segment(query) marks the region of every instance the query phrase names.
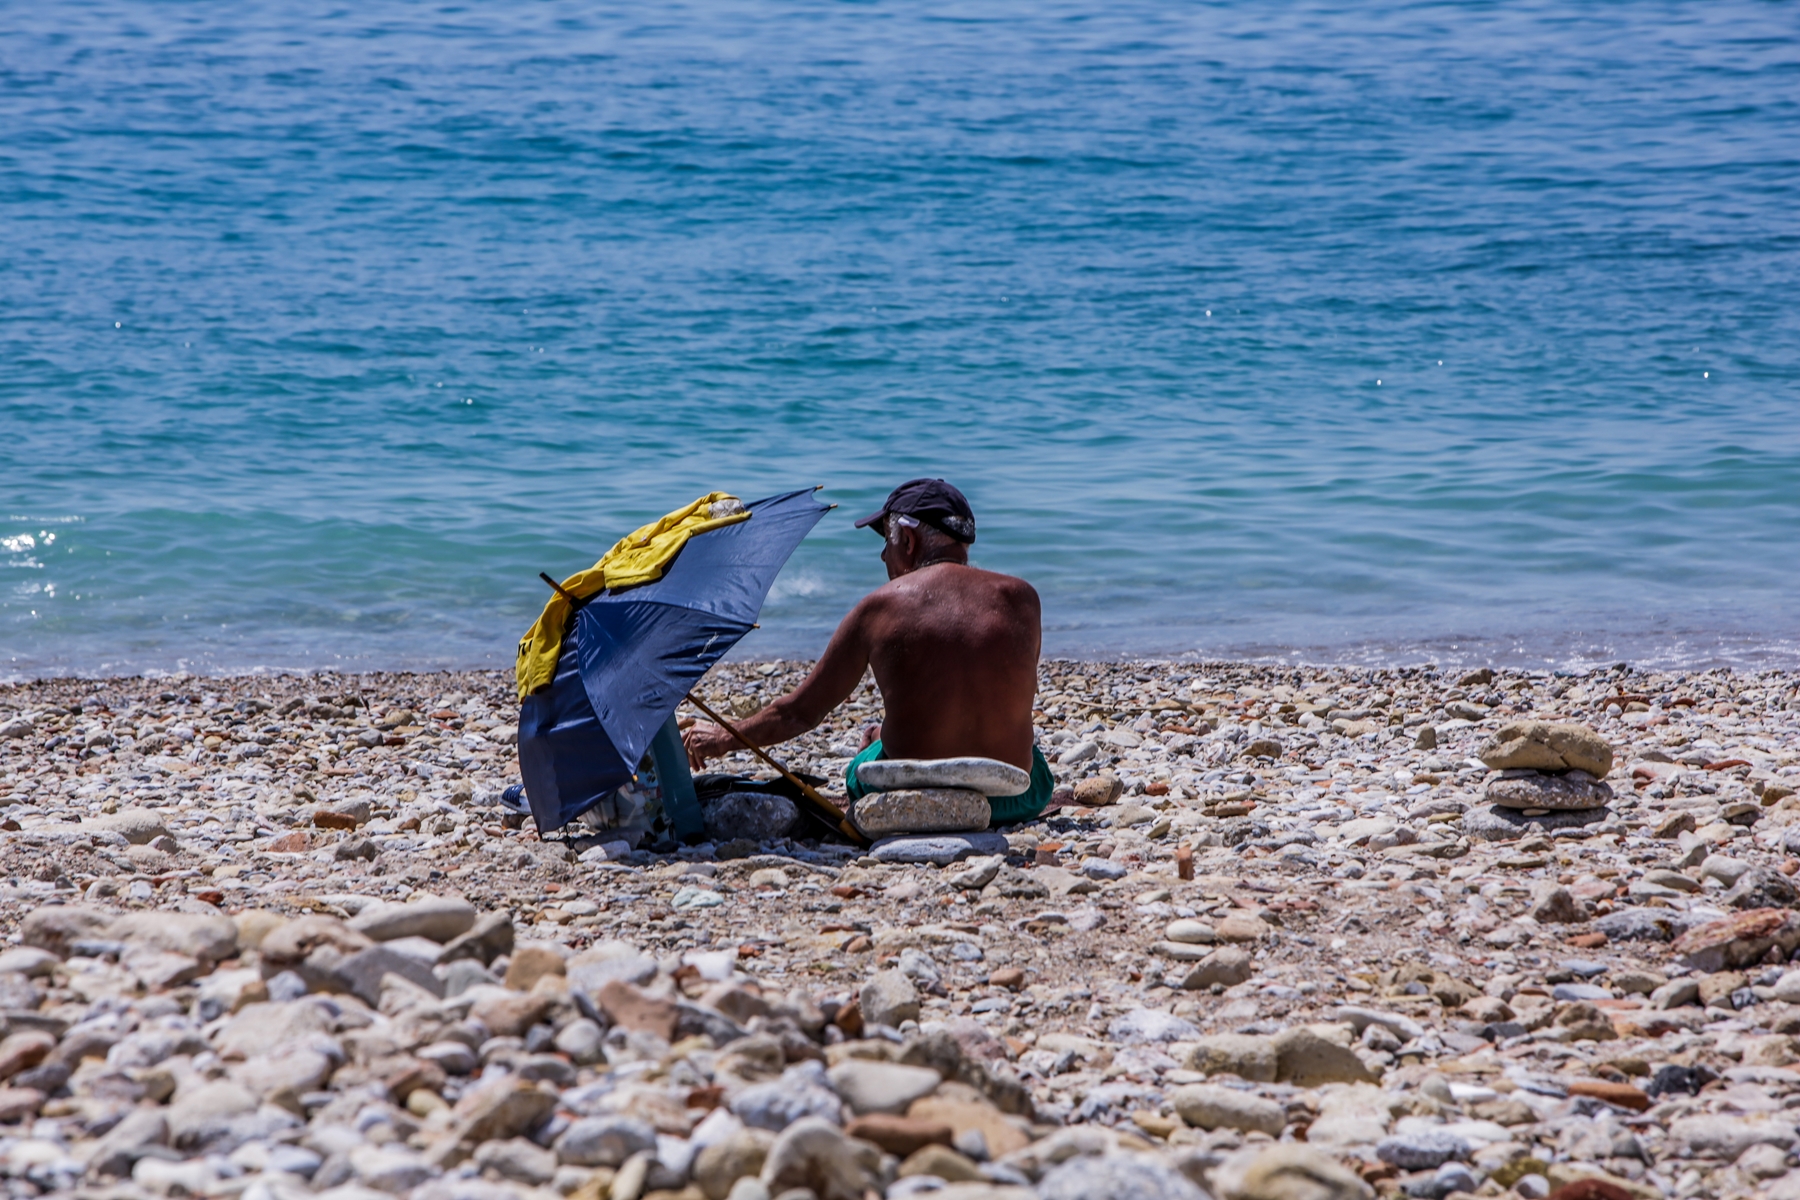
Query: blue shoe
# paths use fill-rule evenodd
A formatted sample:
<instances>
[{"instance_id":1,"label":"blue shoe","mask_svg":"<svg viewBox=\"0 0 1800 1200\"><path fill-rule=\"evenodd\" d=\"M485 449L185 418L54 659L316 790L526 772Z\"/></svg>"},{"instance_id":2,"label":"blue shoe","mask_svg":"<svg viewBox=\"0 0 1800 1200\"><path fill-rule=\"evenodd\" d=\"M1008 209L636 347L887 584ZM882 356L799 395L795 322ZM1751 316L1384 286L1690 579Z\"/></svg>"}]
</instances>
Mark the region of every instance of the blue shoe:
<instances>
[{"instance_id":1,"label":"blue shoe","mask_svg":"<svg viewBox=\"0 0 1800 1200\"><path fill-rule=\"evenodd\" d=\"M500 796L500 805L513 813L529 816L531 811L522 785L514 785L505 789Z\"/></svg>"}]
</instances>

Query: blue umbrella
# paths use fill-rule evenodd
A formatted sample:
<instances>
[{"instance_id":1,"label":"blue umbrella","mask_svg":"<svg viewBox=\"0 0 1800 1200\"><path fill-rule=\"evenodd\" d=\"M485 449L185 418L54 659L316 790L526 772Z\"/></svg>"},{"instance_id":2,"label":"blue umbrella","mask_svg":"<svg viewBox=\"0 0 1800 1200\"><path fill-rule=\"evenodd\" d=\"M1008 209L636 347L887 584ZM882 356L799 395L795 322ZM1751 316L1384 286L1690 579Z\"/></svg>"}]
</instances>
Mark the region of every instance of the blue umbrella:
<instances>
[{"instance_id":1,"label":"blue umbrella","mask_svg":"<svg viewBox=\"0 0 1800 1200\"><path fill-rule=\"evenodd\" d=\"M580 603L561 650L551 685L526 697L521 706L518 747L521 773L533 818L542 833L563 827L635 778L637 766L658 735L665 737L676 707L703 675L756 624L760 609L781 567L830 506L814 501L812 488L749 503L750 519L691 537L659 581L615 593L609 590Z\"/></svg>"}]
</instances>

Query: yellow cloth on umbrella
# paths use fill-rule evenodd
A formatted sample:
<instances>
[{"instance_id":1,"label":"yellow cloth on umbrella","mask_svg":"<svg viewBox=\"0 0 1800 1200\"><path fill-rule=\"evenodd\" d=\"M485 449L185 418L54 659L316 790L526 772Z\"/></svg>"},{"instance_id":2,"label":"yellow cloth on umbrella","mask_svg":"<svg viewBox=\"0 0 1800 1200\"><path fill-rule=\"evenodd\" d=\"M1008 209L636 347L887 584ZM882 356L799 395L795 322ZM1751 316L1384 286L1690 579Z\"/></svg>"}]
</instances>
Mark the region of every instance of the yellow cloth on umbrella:
<instances>
[{"instance_id":1,"label":"yellow cloth on umbrella","mask_svg":"<svg viewBox=\"0 0 1800 1200\"><path fill-rule=\"evenodd\" d=\"M595 565L564 580L561 587L581 601L610 588L615 591L659 580L691 536L746 520L752 515L737 498L725 492L712 492L617 541ZM551 683L573 608L561 594L552 594L538 620L519 643L515 672L520 700Z\"/></svg>"}]
</instances>

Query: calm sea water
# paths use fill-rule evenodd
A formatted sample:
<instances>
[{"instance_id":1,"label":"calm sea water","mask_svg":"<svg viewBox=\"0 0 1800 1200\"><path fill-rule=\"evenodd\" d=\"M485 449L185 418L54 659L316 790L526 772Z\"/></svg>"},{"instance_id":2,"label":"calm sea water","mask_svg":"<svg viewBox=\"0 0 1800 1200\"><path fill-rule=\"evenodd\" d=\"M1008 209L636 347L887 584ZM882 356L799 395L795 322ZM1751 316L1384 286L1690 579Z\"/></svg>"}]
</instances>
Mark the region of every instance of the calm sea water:
<instances>
[{"instance_id":1,"label":"calm sea water","mask_svg":"<svg viewBox=\"0 0 1800 1200\"><path fill-rule=\"evenodd\" d=\"M1793 665L1800 650L1800 20L1776 3L1279 4L577 3L131 4L65 0L0 9L0 675L505 664L544 596L535 573L582 568L624 531L715 486L751 497L815 482L842 505L794 558L745 653L812 654L853 599L882 578L876 538L850 524L903 478L941 473L969 492L982 525L977 560L1038 584L1051 652L1237 655L1343 661Z\"/></svg>"}]
</instances>

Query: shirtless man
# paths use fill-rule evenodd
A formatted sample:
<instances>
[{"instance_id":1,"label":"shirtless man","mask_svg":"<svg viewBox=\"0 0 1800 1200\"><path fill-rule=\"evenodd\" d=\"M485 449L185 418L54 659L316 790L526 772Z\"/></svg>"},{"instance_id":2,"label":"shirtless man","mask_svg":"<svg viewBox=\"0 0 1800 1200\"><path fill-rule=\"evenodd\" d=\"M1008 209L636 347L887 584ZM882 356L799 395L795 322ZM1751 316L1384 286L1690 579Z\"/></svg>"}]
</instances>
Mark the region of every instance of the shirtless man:
<instances>
[{"instance_id":1,"label":"shirtless man","mask_svg":"<svg viewBox=\"0 0 1800 1200\"><path fill-rule=\"evenodd\" d=\"M871 667L887 711L884 723L865 732L865 746L846 773L851 797L862 796L855 767L874 758L931 759L979 755L1030 771L1031 787L1016 797L990 797L996 823L1023 820L1040 813L1051 798L1055 780L1033 741L1032 713L1041 637L1041 607L1035 590L1023 580L969 566L967 548L975 539L975 521L964 494L941 479L917 479L895 488L880 511L856 523L858 528L873 526L884 538L882 557L890 581L861 600L840 624L811 674L794 690L741 723L739 730L759 747L778 743L810 731L851 694ZM699 723L683 737L693 767L739 748L739 742L715 724Z\"/></svg>"}]
</instances>

